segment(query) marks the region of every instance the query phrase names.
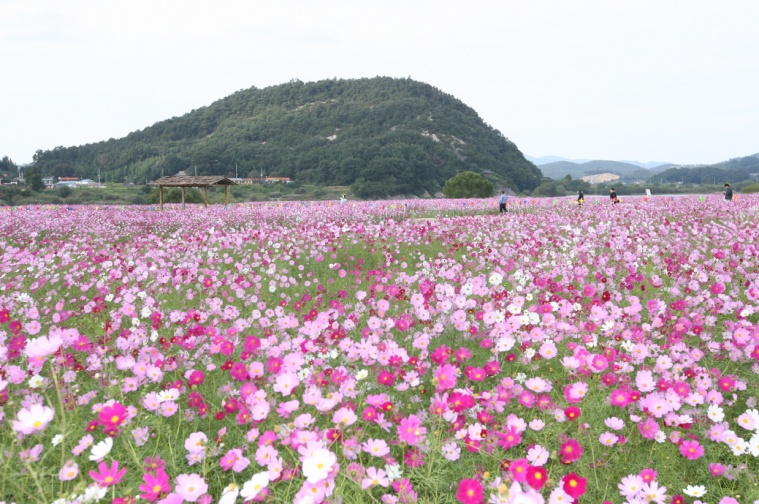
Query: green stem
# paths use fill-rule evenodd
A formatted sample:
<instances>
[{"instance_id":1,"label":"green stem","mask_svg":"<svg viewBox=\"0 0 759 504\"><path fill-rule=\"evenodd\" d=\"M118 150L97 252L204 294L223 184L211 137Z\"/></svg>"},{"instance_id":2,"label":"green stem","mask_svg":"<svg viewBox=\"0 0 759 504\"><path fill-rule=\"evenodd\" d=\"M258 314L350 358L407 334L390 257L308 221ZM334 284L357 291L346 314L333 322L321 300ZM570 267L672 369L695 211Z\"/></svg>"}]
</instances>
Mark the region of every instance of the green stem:
<instances>
[{"instance_id":1,"label":"green stem","mask_svg":"<svg viewBox=\"0 0 759 504\"><path fill-rule=\"evenodd\" d=\"M38 476L36 472L31 465L27 462L24 463L29 473L34 481L41 499L41 502L45 503L49 501L48 500L43 489L40 481Z\"/></svg>"}]
</instances>

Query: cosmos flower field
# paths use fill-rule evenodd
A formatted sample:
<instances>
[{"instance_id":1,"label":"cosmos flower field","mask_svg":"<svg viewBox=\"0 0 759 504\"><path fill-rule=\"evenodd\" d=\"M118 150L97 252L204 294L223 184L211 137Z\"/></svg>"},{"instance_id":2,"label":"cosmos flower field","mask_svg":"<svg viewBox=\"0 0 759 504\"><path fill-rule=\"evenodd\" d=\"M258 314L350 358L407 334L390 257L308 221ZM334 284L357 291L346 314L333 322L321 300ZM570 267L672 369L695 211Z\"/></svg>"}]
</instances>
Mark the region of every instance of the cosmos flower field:
<instances>
[{"instance_id":1,"label":"cosmos flower field","mask_svg":"<svg viewBox=\"0 0 759 504\"><path fill-rule=\"evenodd\" d=\"M304 503L675 503L742 504L759 502L759 228L759 197L747 196L731 203L712 197L627 199L619 206L589 199L581 209L565 200L512 201L510 214L498 215L495 201L437 201L261 204L160 211L146 207L0 208L0 502L60 504L93 502Z\"/></svg>"}]
</instances>

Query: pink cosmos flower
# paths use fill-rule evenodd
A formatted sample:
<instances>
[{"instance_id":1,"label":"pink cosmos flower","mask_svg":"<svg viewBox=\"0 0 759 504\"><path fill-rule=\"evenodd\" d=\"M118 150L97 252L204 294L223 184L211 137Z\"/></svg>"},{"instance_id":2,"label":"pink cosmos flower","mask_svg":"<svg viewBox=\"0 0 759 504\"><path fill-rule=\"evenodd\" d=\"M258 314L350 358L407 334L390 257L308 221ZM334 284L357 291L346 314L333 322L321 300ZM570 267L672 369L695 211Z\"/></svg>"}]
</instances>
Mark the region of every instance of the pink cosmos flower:
<instances>
[{"instance_id":1,"label":"pink cosmos flower","mask_svg":"<svg viewBox=\"0 0 759 504\"><path fill-rule=\"evenodd\" d=\"M250 464L250 460L243 455L242 450L236 448L228 451L219 461L219 466L226 471L230 469L238 473L242 471Z\"/></svg>"},{"instance_id":2,"label":"pink cosmos flower","mask_svg":"<svg viewBox=\"0 0 759 504\"><path fill-rule=\"evenodd\" d=\"M637 424L639 432L644 438L649 440L653 440L660 429L659 424L652 418L648 417L644 422Z\"/></svg>"},{"instance_id":3,"label":"pink cosmos flower","mask_svg":"<svg viewBox=\"0 0 759 504\"><path fill-rule=\"evenodd\" d=\"M587 479L579 476L574 473L566 474L562 479L562 487L565 492L574 499L576 499L585 494L587 486Z\"/></svg>"},{"instance_id":4,"label":"pink cosmos flower","mask_svg":"<svg viewBox=\"0 0 759 504\"><path fill-rule=\"evenodd\" d=\"M656 480L658 473L654 469L650 468L646 468L641 470L640 475L644 483L649 483Z\"/></svg>"},{"instance_id":5,"label":"pink cosmos flower","mask_svg":"<svg viewBox=\"0 0 759 504\"><path fill-rule=\"evenodd\" d=\"M25 435L43 431L54 418L54 410L46 406L39 404L34 404L30 406L22 408L17 414L17 420L12 421L12 426L14 431Z\"/></svg>"},{"instance_id":6,"label":"pink cosmos flower","mask_svg":"<svg viewBox=\"0 0 759 504\"><path fill-rule=\"evenodd\" d=\"M615 406L624 407L628 405L632 400L630 392L624 389L615 389L610 395L610 401L611 405Z\"/></svg>"},{"instance_id":7,"label":"pink cosmos flower","mask_svg":"<svg viewBox=\"0 0 759 504\"><path fill-rule=\"evenodd\" d=\"M619 439L618 435L608 432L603 432L599 437L599 442L606 446L612 446L616 444Z\"/></svg>"},{"instance_id":8,"label":"pink cosmos flower","mask_svg":"<svg viewBox=\"0 0 759 504\"><path fill-rule=\"evenodd\" d=\"M527 469L529 466L529 462L524 458L515 460L510 464L509 469L514 480L520 483L523 483L527 481Z\"/></svg>"},{"instance_id":9,"label":"pink cosmos flower","mask_svg":"<svg viewBox=\"0 0 759 504\"><path fill-rule=\"evenodd\" d=\"M18 454L20 459L24 462L29 463L38 461L39 457L45 447L41 444L38 444L33 447L29 449L23 450Z\"/></svg>"},{"instance_id":10,"label":"pink cosmos flower","mask_svg":"<svg viewBox=\"0 0 759 504\"><path fill-rule=\"evenodd\" d=\"M197 502L200 497L207 492L208 487L203 477L194 473L192 474L181 474L176 477L176 483L175 492L186 501L193 502Z\"/></svg>"},{"instance_id":11,"label":"pink cosmos flower","mask_svg":"<svg viewBox=\"0 0 759 504\"><path fill-rule=\"evenodd\" d=\"M547 482L548 478L546 469L544 467L528 466L526 472L526 482L534 489L539 491Z\"/></svg>"},{"instance_id":12,"label":"pink cosmos flower","mask_svg":"<svg viewBox=\"0 0 759 504\"><path fill-rule=\"evenodd\" d=\"M163 469L159 468L154 474L150 473L143 474L144 483L138 486L141 492L140 497L150 502L154 502L160 498L161 494L168 494L171 490L171 486L169 480L169 476L165 473Z\"/></svg>"},{"instance_id":13,"label":"pink cosmos flower","mask_svg":"<svg viewBox=\"0 0 759 504\"><path fill-rule=\"evenodd\" d=\"M125 468L119 470L118 461L113 460L110 467L105 462L101 462L98 466L98 471L90 471L89 475L96 483L102 487L105 487L117 484L121 481L126 472Z\"/></svg>"},{"instance_id":14,"label":"pink cosmos flower","mask_svg":"<svg viewBox=\"0 0 759 504\"><path fill-rule=\"evenodd\" d=\"M725 468L722 464L718 463L710 463L709 466L709 470L711 474L713 477L717 477L723 474L725 470Z\"/></svg>"},{"instance_id":15,"label":"pink cosmos flower","mask_svg":"<svg viewBox=\"0 0 759 504\"><path fill-rule=\"evenodd\" d=\"M725 288L724 284L718 282L711 285L710 290L713 295L718 295L724 292Z\"/></svg>"},{"instance_id":16,"label":"pink cosmos flower","mask_svg":"<svg viewBox=\"0 0 759 504\"><path fill-rule=\"evenodd\" d=\"M568 464L580 459L584 451L584 450L580 443L576 440L571 438L564 442L561 446L559 451L562 463Z\"/></svg>"},{"instance_id":17,"label":"pink cosmos flower","mask_svg":"<svg viewBox=\"0 0 759 504\"><path fill-rule=\"evenodd\" d=\"M497 444L505 450L507 450L514 446L516 446L521 443L522 439L521 434L515 426L508 426L504 433L497 432L496 434L499 440Z\"/></svg>"},{"instance_id":18,"label":"pink cosmos flower","mask_svg":"<svg viewBox=\"0 0 759 504\"><path fill-rule=\"evenodd\" d=\"M422 421L416 416L412 414L409 417L402 419L398 427L398 435L400 440L412 446L416 446L423 441L426 433L426 428L422 425Z\"/></svg>"},{"instance_id":19,"label":"pink cosmos flower","mask_svg":"<svg viewBox=\"0 0 759 504\"><path fill-rule=\"evenodd\" d=\"M377 486L381 486L385 487L389 486L389 480L384 470L373 467L369 467L365 472L365 476L362 482L361 486L363 490Z\"/></svg>"},{"instance_id":20,"label":"pink cosmos flower","mask_svg":"<svg viewBox=\"0 0 759 504\"><path fill-rule=\"evenodd\" d=\"M621 481L618 485L619 490L621 495L625 497L633 497L637 496L642 489L644 484L642 477L639 475L634 475L630 474L630 475L623 477Z\"/></svg>"},{"instance_id":21,"label":"pink cosmos flower","mask_svg":"<svg viewBox=\"0 0 759 504\"><path fill-rule=\"evenodd\" d=\"M71 460L67 460L63 467L60 469L58 477L62 481L67 481L71 480L75 478L79 475L79 468L77 463Z\"/></svg>"},{"instance_id":22,"label":"pink cosmos flower","mask_svg":"<svg viewBox=\"0 0 759 504\"><path fill-rule=\"evenodd\" d=\"M115 431L128 417L128 413L126 407L117 402L116 402L111 405L103 408L98 415L98 420L106 432L111 431Z\"/></svg>"},{"instance_id":23,"label":"pink cosmos flower","mask_svg":"<svg viewBox=\"0 0 759 504\"><path fill-rule=\"evenodd\" d=\"M205 452L206 446L208 439L205 433L201 432L194 432L196 433L191 433L185 441L184 446L187 451L191 453Z\"/></svg>"},{"instance_id":24,"label":"pink cosmos flower","mask_svg":"<svg viewBox=\"0 0 759 504\"><path fill-rule=\"evenodd\" d=\"M704 449L698 441L689 439L681 443L679 447L681 455L690 460L696 460L704 455Z\"/></svg>"},{"instance_id":25,"label":"pink cosmos flower","mask_svg":"<svg viewBox=\"0 0 759 504\"><path fill-rule=\"evenodd\" d=\"M572 421L578 419L581 414L581 409L575 406L570 406L566 408L565 407L564 412L565 416L568 420Z\"/></svg>"},{"instance_id":26,"label":"pink cosmos flower","mask_svg":"<svg viewBox=\"0 0 759 504\"><path fill-rule=\"evenodd\" d=\"M63 343L62 337L56 334L53 334L49 336L43 336L29 340L24 349L25 355L31 360L38 362L42 359L57 352Z\"/></svg>"},{"instance_id":27,"label":"pink cosmos flower","mask_svg":"<svg viewBox=\"0 0 759 504\"><path fill-rule=\"evenodd\" d=\"M373 456L379 457L383 457L388 454L390 450L387 444L384 440L380 439L370 439L365 442L362 445L363 450Z\"/></svg>"},{"instance_id":28,"label":"pink cosmos flower","mask_svg":"<svg viewBox=\"0 0 759 504\"><path fill-rule=\"evenodd\" d=\"M481 504L484 500L484 493L482 484L477 480L464 478L459 483L456 494L457 500L463 504Z\"/></svg>"}]
</instances>

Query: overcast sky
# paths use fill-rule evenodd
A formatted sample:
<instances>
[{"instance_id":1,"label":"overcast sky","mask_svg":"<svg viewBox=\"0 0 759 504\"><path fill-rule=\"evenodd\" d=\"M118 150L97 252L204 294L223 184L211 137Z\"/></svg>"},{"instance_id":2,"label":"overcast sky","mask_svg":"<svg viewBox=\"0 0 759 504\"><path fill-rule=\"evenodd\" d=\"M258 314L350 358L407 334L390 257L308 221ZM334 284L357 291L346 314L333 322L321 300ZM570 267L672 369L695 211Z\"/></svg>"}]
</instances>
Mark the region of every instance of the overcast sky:
<instances>
[{"instance_id":1,"label":"overcast sky","mask_svg":"<svg viewBox=\"0 0 759 504\"><path fill-rule=\"evenodd\" d=\"M273 86L296 78L307 82L326 78L407 77L426 82L462 100L530 156L558 155L570 158L711 163L759 152L759 1L648 0L530 0L510 1L384 0L375 2L316 0L0 0L0 157L6 155L18 163L30 162L37 149L71 146L115 138L211 103L240 89Z\"/></svg>"}]
</instances>

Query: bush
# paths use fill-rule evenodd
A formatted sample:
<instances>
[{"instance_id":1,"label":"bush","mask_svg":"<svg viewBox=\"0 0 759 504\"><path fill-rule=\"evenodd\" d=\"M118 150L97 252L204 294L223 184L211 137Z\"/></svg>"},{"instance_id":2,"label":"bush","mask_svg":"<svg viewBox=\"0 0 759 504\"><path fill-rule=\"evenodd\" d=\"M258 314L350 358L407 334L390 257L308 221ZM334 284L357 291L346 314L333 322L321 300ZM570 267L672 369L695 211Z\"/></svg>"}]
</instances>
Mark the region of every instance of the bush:
<instances>
[{"instance_id":1,"label":"bush","mask_svg":"<svg viewBox=\"0 0 759 504\"><path fill-rule=\"evenodd\" d=\"M469 171L465 171L458 174L446 182L443 191L444 195L449 198L483 198L491 196L494 188L492 183L483 178L479 173Z\"/></svg>"},{"instance_id":2,"label":"bush","mask_svg":"<svg viewBox=\"0 0 759 504\"><path fill-rule=\"evenodd\" d=\"M753 182L748 184L741 187L740 190L741 193L759 193L759 182Z\"/></svg>"}]
</instances>

